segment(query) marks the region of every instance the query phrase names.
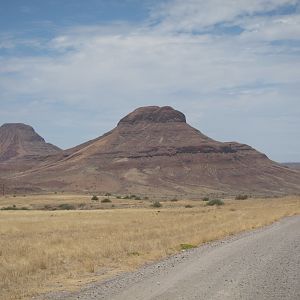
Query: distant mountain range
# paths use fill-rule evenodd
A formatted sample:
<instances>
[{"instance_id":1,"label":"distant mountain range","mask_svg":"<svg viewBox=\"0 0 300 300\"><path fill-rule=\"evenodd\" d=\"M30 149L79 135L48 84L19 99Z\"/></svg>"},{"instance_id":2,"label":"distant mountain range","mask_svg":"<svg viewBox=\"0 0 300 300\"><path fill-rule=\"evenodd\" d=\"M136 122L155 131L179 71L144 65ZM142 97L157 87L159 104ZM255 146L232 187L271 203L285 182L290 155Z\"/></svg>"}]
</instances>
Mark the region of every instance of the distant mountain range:
<instances>
[{"instance_id":1,"label":"distant mountain range","mask_svg":"<svg viewBox=\"0 0 300 300\"><path fill-rule=\"evenodd\" d=\"M233 142L222 143L209 138L196 129L187 124L184 114L170 107L151 106L139 108L120 120L116 128L102 136L70 149L64 151L53 145L46 143L30 126L22 124L5 124L0 127L0 177L11 192L38 191L109 192L124 194L130 193L154 195L182 195L197 196L205 194L234 194L238 193L257 194L275 194L300 193L300 172L290 166L283 165L270 160L267 156L246 145Z\"/></svg>"}]
</instances>

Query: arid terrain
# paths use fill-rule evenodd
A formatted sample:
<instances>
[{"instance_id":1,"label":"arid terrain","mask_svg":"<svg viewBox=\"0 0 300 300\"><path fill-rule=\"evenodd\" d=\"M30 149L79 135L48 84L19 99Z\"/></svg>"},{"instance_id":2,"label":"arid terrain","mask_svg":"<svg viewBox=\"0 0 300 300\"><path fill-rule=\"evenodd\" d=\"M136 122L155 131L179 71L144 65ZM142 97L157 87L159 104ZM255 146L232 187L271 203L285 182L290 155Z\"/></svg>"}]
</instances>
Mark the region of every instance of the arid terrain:
<instances>
[{"instance_id":1,"label":"arid terrain","mask_svg":"<svg viewBox=\"0 0 300 300\"><path fill-rule=\"evenodd\" d=\"M186 123L186 116L170 107L149 106L137 109L120 120L115 128L102 136L70 149L64 150L46 142L32 127L20 123L6 124L0 127L0 184L2 197L0 197L0 289L2 299L25 299L36 295L61 297L60 290L75 291L90 283L107 279L126 271L131 271L146 264L227 236L268 225L284 217L300 214L300 171L293 165L283 165L270 160L267 156L247 145L234 142L217 142Z\"/></svg>"},{"instance_id":2,"label":"arid terrain","mask_svg":"<svg viewBox=\"0 0 300 300\"><path fill-rule=\"evenodd\" d=\"M224 198L225 205L217 206L207 206L208 201L176 199L161 201L162 207L153 207L152 199L139 200L129 199L119 199L114 196L101 196L98 201L92 201L91 196L51 194L53 195L16 196L0 197L0 208L14 207L18 209L25 207L30 210L0 210L0 285L2 299L17 299L30 297L37 294L59 290L75 290L90 282L106 279L125 271L131 271L150 261L154 261L195 246L230 235L269 224L283 217L300 214L300 197L237 200ZM102 203L107 197L111 202Z\"/></svg>"},{"instance_id":3,"label":"arid terrain","mask_svg":"<svg viewBox=\"0 0 300 300\"><path fill-rule=\"evenodd\" d=\"M152 300L172 300L193 299L204 300L208 299L219 300L236 300L269 299L276 300L300 298L300 275L299 270L300 264L298 247L300 240L300 233L298 229L300 225L300 216L296 216L283 219L270 226L237 235L185 251L158 262L146 266L135 272L118 276L113 279L88 285L78 292L65 293L57 292L46 296L46 300L70 300L75 299L88 300L92 299L123 300L143 299Z\"/></svg>"},{"instance_id":4,"label":"arid terrain","mask_svg":"<svg viewBox=\"0 0 300 300\"><path fill-rule=\"evenodd\" d=\"M0 127L0 177L9 193L62 191L97 193L131 193L143 195L176 197L178 195L191 198L209 194L228 195L243 193L254 195L277 195L294 194L300 192L300 170L290 168L270 160L265 154L259 152L247 145L234 142L218 142L208 137L196 129L187 124L185 115L170 107L149 106L137 109L120 120L116 128L100 137L70 149L63 151L58 148L48 144L28 126L19 124L6 124Z\"/></svg>"}]
</instances>

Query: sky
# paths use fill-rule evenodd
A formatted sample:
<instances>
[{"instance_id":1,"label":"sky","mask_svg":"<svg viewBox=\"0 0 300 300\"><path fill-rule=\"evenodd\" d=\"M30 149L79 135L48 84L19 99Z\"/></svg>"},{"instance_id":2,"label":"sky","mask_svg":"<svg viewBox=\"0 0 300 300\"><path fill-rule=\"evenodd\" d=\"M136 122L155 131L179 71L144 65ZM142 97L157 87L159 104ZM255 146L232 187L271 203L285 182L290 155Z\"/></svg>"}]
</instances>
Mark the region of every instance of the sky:
<instances>
[{"instance_id":1,"label":"sky","mask_svg":"<svg viewBox=\"0 0 300 300\"><path fill-rule=\"evenodd\" d=\"M30 125L49 142L65 149L99 136L115 127L119 119L138 107L147 105L170 106L183 112L187 118L187 122L212 138L222 141L236 141L248 144L267 154L269 158L281 162L300 161L300 0L86 0L0 0L0 123L22 122Z\"/></svg>"}]
</instances>

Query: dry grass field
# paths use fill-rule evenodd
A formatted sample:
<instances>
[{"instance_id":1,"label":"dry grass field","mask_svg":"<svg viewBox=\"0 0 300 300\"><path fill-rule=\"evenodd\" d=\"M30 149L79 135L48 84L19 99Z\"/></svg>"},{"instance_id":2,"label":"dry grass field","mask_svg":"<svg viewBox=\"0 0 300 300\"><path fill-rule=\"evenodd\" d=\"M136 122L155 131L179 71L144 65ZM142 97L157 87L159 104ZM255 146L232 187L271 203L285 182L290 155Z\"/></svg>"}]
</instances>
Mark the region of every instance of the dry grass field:
<instances>
[{"instance_id":1,"label":"dry grass field","mask_svg":"<svg viewBox=\"0 0 300 300\"><path fill-rule=\"evenodd\" d=\"M287 197L272 199L226 200L224 206L216 207L207 207L203 201L166 201L161 208L152 208L149 201L123 200L112 198L112 203L98 204L100 209L96 210L44 211L35 210L21 211L0 211L0 283L1 299L22 299L41 293L61 289L75 289L85 283L109 277L119 272L131 270L149 261L156 260L181 250L181 244L197 245L239 232L259 227L273 222L285 216L300 214L300 197ZM48 205L57 205L57 203L90 203L90 196L54 196L41 196L0 198L0 207L14 204L21 207L26 204L30 207Z\"/></svg>"}]
</instances>

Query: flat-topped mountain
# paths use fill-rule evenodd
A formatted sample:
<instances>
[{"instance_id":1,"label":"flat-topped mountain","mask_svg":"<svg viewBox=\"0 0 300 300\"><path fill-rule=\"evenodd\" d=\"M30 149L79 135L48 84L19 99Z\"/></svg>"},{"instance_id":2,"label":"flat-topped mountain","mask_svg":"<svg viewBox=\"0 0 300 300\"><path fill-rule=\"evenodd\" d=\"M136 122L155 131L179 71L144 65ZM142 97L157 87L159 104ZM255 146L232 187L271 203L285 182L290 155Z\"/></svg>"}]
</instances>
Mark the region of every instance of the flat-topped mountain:
<instances>
[{"instance_id":1,"label":"flat-topped mountain","mask_svg":"<svg viewBox=\"0 0 300 300\"><path fill-rule=\"evenodd\" d=\"M62 189L73 191L106 191L118 193L127 193L183 195L198 195L202 193L235 193L240 192L268 194L273 193L292 193L300 191L300 173L269 160L266 156L247 145L232 142L224 143L216 141L206 136L198 130L187 124L184 114L170 107L163 107L152 106L139 108L121 119L116 128L100 137L73 148L57 154L37 168L28 171L16 177L18 181L33 184L37 187L52 190Z\"/></svg>"}]
</instances>

